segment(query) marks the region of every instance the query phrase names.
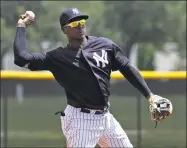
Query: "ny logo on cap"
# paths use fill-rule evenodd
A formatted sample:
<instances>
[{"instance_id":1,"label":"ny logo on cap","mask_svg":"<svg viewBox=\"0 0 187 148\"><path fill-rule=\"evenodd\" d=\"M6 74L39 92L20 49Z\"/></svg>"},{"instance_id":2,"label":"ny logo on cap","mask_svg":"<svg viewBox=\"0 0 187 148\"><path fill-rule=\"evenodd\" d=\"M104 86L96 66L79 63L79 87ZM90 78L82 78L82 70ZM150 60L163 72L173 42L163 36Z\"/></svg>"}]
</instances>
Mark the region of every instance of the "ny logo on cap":
<instances>
[{"instance_id":1,"label":"ny logo on cap","mask_svg":"<svg viewBox=\"0 0 187 148\"><path fill-rule=\"evenodd\" d=\"M77 8L73 8L72 10L74 14L79 14L79 10Z\"/></svg>"}]
</instances>

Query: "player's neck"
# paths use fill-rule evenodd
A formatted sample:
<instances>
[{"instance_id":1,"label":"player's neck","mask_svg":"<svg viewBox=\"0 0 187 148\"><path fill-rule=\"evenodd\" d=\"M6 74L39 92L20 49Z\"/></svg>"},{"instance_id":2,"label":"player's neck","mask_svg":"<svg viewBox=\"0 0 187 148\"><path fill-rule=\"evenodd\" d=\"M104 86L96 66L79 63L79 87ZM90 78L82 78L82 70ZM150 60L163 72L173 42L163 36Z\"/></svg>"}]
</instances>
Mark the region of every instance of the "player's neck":
<instances>
[{"instance_id":1,"label":"player's neck","mask_svg":"<svg viewBox=\"0 0 187 148\"><path fill-rule=\"evenodd\" d=\"M87 38L85 37L81 38L83 39L69 39L69 43L68 46L74 49L77 49L82 48L86 45L87 41Z\"/></svg>"}]
</instances>

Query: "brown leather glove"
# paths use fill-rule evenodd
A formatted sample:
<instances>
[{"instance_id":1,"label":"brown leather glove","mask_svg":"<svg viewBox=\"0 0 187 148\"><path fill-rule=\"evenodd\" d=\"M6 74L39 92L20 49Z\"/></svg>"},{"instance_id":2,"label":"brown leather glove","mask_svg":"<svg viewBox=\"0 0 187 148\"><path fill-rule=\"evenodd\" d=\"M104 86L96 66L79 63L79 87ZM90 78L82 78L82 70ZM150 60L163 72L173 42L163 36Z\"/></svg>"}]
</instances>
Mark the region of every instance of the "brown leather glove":
<instances>
[{"instance_id":1,"label":"brown leather glove","mask_svg":"<svg viewBox=\"0 0 187 148\"><path fill-rule=\"evenodd\" d=\"M151 119L157 123L157 122L162 120L165 119L172 114L173 108L171 101L167 99L157 95L152 95L150 99L149 100L149 107L151 115Z\"/></svg>"}]
</instances>

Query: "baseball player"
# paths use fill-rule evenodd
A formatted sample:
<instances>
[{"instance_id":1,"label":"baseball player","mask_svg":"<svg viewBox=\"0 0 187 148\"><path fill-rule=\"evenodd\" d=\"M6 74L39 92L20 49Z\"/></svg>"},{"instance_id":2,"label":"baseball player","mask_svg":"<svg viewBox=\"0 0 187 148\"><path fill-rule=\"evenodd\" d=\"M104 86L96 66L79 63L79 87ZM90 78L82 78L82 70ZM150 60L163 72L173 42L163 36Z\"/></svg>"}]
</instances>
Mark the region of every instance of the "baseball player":
<instances>
[{"instance_id":1,"label":"baseball player","mask_svg":"<svg viewBox=\"0 0 187 148\"><path fill-rule=\"evenodd\" d=\"M139 91L144 95L147 100L151 115L153 121L159 121L171 115L172 111L172 105L169 100L160 96L153 94L144 81L138 70L131 65L119 46L109 39L101 37L90 36L86 34L86 22L90 16L81 13L77 8L68 8L60 15L59 20L62 31L66 36L69 42L66 47L60 47L50 51L45 54L39 53L28 53L26 46L26 27L35 20L35 16L32 11L28 11L19 18L17 25L16 34L14 44L14 60L15 64L21 67L26 67L32 71L47 70L51 72L58 83L64 88L67 98L67 107L61 112L61 124L63 133L66 139L66 143L67 147L74 147L78 148L89 147L95 147L97 143L101 147L124 147L128 148L133 147L127 135L117 120L112 115L109 110L110 105L109 101L110 91L110 77L111 71L119 70L130 83Z\"/></svg>"}]
</instances>

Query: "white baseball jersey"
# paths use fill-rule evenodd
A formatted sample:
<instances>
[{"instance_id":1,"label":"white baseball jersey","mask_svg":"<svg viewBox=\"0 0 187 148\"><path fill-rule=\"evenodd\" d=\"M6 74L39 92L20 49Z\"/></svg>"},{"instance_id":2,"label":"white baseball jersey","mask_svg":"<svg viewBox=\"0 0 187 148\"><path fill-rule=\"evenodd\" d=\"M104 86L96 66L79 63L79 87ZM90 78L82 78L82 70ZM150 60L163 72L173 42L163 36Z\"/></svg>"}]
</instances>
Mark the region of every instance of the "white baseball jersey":
<instances>
[{"instance_id":1,"label":"white baseball jersey","mask_svg":"<svg viewBox=\"0 0 187 148\"><path fill-rule=\"evenodd\" d=\"M95 114L94 115L94 110L92 110L93 113L86 113L80 112L80 108L75 108L69 105L68 104L64 112L66 116L61 116L61 121L62 131L65 137L66 137L67 147L83 148L87 148L95 147L97 143L100 147L110 147L131 148L133 147L126 134L120 125L110 112L108 112L104 114Z\"/></svg>"}]
</instances>

